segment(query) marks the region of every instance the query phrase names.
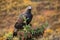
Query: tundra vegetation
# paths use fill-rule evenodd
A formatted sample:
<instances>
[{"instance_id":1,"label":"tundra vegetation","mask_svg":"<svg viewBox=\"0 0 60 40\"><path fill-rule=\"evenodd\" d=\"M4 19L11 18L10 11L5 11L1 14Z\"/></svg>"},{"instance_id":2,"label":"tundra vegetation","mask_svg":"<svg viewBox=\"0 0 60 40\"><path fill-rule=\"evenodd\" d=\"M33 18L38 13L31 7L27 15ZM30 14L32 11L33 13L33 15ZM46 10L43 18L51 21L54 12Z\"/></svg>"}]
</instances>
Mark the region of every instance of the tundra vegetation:
<instances>
[{"instance_id":1,"label":"tundra vegetation","mask_svg":"<svg viewBox=\"0 0 60 40\"><path fill-rule=\"evenodd\" d=\"M60 40L60 1L58 0L8 0L10 1L6 0L0 0L0 40L6 40L8 38L10 40L23 40L21 39L25 40L23 39L28 40ZM33 9L32 10L33 18L31 22L32 25L28 24L30 25L25 25L23 30L19 30L17 37L15 37L13 38L12 34L14 29L14 25L18 18L19 14L23 12L28 5L31 5Z\"/></svg>"}]
</instances>

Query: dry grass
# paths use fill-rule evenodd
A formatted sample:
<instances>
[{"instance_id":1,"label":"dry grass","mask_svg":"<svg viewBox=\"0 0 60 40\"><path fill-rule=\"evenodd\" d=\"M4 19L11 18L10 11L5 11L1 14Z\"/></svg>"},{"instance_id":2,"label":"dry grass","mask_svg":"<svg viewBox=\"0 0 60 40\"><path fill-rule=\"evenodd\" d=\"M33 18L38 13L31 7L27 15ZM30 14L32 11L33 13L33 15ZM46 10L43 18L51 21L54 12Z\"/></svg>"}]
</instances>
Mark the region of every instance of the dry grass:
<instances>
[{"instance_id":1,"label":"dry grass","mask_svg":"<svg viewBox=\"0 0 60 40\"><path fill-rule=\"evenodd\" d=\"M28 5L31 5L32 7L34 9L32 10L32 14L33 14L33 19L31 23L32 23L32 26L34 26L35 27L45 22L46 20L49 21L49 24L50 24L51 28L49 27L51 30L48 29L47 30L45 30L46 32L44 34L43 38L40 38L40 39L38 38L38 40L43 40L44 39L44 40L54 40L54 39L52 39L54 35L55 36L55 35L58 36L58 38L60 37L60 31L59 30L60 30L60 17L57 17L55 18L55 17L58 14L60 16L60 12L59 12L60 11L60 6L59 7L60 3L58 3L58 0L50 0L49 1L47 0L48 1L32 2L28 0L10 0L8 1L8 0L0 0L0 29L2 30L0 31L1 33L0 33L0 40L4 40L3 34L4 35L4 33L13 32L14 29L14 25L18 18L18 15L23 12L22 11L24 11L25 8L27 7ZM57 24L59 24L58 26ZM49 36L48 34L50 34ZM57 9L57 8L59 8ZM56 28L54 29L54 28ZM56 31L57 30L57 32ZM55 15L55 16L54 16ZM54 16L54 17L53 17ZM58 19L57 19L58 18ZM56 19L57 19L57 20ZM57 23L56 23L57 22ZM59 23L58 22L59 22ZM48 30L48 31L47 31ZM48 36L47 35L48 35ZM58 35L59 35L59 36ZM44 36L45 36L45 37ZM46 37L47 36L47 37ZM56 37L57 38L57 37ZM49 39L48 39L49 38ZM59 40L60 40L60 39Z\"/></svg>"}]
</instances>

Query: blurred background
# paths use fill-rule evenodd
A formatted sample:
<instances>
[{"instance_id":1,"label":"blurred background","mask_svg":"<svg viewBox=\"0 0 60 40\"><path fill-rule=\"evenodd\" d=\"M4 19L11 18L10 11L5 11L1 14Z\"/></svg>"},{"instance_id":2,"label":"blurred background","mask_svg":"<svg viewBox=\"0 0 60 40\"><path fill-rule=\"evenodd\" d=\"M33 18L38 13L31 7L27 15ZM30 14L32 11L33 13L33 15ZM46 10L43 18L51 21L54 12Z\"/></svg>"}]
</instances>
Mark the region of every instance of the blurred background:
<instances>
[{"instance_id":1,"label":"blurred background","mask_svg":"<svg viewBox=\"0 0 60 40\"><path fill-rule=\"evenodd\" d=\"M38 26L46 21L48 21L49 22L49 29L45 31L43 38L40 39L38 38L38 40L40 40L46 37L47 36L51 39L53 38L51 36L58 36L58 38L60 38L60 0L0 0L0 40L4 40L2 37L4 33L13 32L14 29L14 25L17 20L20 13L22 13L24 11L27 6L31 5L32 6L32 14L33 14L33 19L32 20L31 23L33 27L35 27L36 28L36 26ZM48 34L51 34L51 35L48 35ZM53 39L54 40L55 38ZM59 35L59 36L58 35ZM58 39L57 39L58 40ZM60 39L59 40L60 40Z\"/></svg>"}]
</instances>

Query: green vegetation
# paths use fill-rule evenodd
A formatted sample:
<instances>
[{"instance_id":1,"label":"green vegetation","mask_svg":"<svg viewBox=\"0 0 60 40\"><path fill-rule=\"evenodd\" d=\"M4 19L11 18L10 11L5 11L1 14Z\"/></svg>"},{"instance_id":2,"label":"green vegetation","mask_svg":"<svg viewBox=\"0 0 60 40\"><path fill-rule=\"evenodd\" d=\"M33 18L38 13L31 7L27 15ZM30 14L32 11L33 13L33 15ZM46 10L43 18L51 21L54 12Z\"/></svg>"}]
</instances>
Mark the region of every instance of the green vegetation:
<instances>
[{"instance_id":1,"label":"green vegetation","mask_svg":"<svg viewBox=\"0 0 60 40\"><path fill-rule=\"evenodd\" d=\"M8 1L8 0L0 0L0 40L6 40L7 37L9 40L22 40L22 39L25 39L26 40L26 39L29 39L31 37L31 40L33 40L33 39L36 40L35 38L37 38L37 40L39 39L39 40L54 40L54 39L60 39L60 31L59 30L60 30L60 6L59 5L60 5L60 1L59 0L10 0ZM19 34L18 34L18 37L15 37L13 38L13 36L12 33L14 29L13 26L15 23L19 14L23 12L25 8L27 7L28 5L31 5L33 9L32 9L32 13L34 17L33 17L33 19L31 23L33 25L33 27L29 24L29 25L25 25L23 30L19 30ZM44 33L44 35L43 36L42 39L39 36L42 35ZM46 27L49 26L49 29L45 30ZM49 25L48 25L48 22L46 22L46 20L49 21ZM59 16L56 17L56 18L55 17L56 15L59 15ZM42 24L41 26L39 26L39 24ZM26 21L23 22L26 23ZM48 35L48 34L51 34L51 35ZM42 23L44 23L43 25ZM36 28L35 30L34 28ZM46 31L46 33L44 33ZM28 36L29 38L27 38ZM35 27L35 26L37 26ZM38 27L40 27L38 28ZM55 15L55 16L54 15ZM54 17L53 17L54 16ZM44 22L45 22L45 23ZM50 27L51 26L51 27ZM34 27L34 28L33 27ZM33 28L33 29L32 28ZM53 31L53 32L52 32ZM47 35L48 35L48 36ZM47 36L47 37L46 37ZM57 36L57 37L56 37ZM48 37L49 37L49 38ZM55 37L55 38L54 38Z\"/></svg>"},{"instance_id":2,"label":"green vegetation","mask_svg":"<svg viewBox=\"0 0 60 40\"><path fill-rule=\"evenodd\" d=\"M29 25L26 24L24 27L23 25L24 29L18 31L20 32L19 35L19 40L23 40L21 39L28 40L33 40L33 38L35 38L41 35L42 36L43 36L44 30L48 25L48 22L45 22L45 23L41 25L42 26L36 29L32 29L32 28L29 23ZM11 38L13 38L11 34L10 33L8 37L6 37L10 40L14 40ZM26 19L27 20L23 15L24 21L25 19L24 23L26 23ZM21 35L21 33L22 33L22 34Z\"/></svg>"}]
</instances>

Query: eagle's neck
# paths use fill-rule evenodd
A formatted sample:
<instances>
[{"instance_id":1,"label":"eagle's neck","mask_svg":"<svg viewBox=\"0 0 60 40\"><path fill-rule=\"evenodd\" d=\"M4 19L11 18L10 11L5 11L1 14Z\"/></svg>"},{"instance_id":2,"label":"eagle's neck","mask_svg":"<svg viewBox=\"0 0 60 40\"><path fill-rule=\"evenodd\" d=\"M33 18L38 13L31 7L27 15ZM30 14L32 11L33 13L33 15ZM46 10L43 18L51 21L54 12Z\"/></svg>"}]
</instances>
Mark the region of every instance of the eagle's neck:
<instances>
[{"instance_id":1,"label":"eagle's neck","mask_svg":"<svg viewBox=\"0 0 60 40\"><path fill-rule=\"evenodd\" d=\"M28 9L26 12L26 14L31 14L31 9Z\"/></svg>"}]
</instances>

